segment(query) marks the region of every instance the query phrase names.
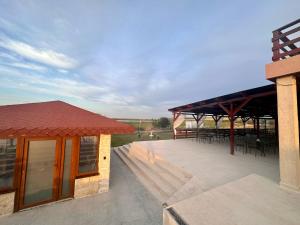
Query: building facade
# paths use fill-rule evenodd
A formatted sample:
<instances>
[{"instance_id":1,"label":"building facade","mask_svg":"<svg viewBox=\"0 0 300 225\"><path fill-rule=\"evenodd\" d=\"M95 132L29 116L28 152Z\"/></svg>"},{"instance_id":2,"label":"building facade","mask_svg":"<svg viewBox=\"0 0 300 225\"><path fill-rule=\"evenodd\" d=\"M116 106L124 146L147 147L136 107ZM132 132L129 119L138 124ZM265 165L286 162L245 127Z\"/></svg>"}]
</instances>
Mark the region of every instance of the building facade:
<instances>
[{"instance_id":1,"label":"building facade","mask_svg":"<svg viewBox=\"0 0 300 225\"><path fill-rule=\"evenodd\" d=\"M36 103L5 106L0 106L0 215L9 214L27 208L59 200L71 198L79 198L108 191L109 187L110 167L110 152L111 134L120 133L129 133L134 131L133 127L59 101L54 102Z\"/></svg>"}]
</instances>

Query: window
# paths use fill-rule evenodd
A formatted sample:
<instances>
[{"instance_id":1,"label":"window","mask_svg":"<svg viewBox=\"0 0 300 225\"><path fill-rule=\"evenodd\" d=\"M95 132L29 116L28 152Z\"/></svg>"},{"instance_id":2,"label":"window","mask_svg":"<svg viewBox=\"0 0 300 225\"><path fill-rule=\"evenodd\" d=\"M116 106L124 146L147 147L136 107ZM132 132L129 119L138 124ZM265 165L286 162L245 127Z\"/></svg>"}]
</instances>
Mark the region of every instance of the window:
<instances>
[{"instance_id":1,"label":"window","mask_svg":"<svg viewBox=\"0 0 300 225\"><path fill-rule=\"evenodd\" d=\"M12 189L13 187L14 170L15 166L16 154L16 139L0 139L0 191L3 190Z\"/></svg>"},{"instance_id":2,"label":"window","mask_svg":"<svg viewBox=\"0 0 300 225\"><path fill-rule=\"evenodd\" d=\"M98 141L98 137L94 136L85 136L80 138L80 142L79 159L79 164L78 171L79 175L87 174L92 173L97 173L98 171L98 146L99 142Z\"/></svg>"}]
</instances>

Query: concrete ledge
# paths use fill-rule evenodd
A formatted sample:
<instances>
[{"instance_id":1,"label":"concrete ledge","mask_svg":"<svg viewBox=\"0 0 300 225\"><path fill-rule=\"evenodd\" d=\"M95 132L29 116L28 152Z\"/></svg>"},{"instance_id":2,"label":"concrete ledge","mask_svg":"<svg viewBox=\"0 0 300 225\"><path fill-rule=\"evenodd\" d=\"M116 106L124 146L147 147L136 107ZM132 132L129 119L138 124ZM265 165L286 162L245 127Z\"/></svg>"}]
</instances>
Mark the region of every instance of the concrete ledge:
<instances>
[{"instance_id":1,"label":"concrete ledge","mask_svg":"<svg viewBox=\"0 0 300 225\"><path fill-rule=\"evenodd\" d=\"M253 174L210 190L190 199L178 203L173 206L177 213L190 225L218 225L222 224L231 225L233 224L238 225L283 225L294 225L299 224L300 218L300 194L283 190L275 183L263 177Z\"/></svg>"},{"instance_id":2,"label":"concrete ledge","mask_svg":"<svg viewBox=\"0 0 300 225\"><path fill-rule=\"evenodd\" d=\"M300 187L295 188L295 187L285 183L281 181L280 183L280 187L285 190L289 191L293 191L299 194L300 194Z\"/></svg>"},{"instance_id":3,"label":"concrete ledge","mask_svg":"<svg viewBox=\"0 0 300 225\"><path fill-rule=\"evenodd\" d=\"M300 76L300 55L296 55L298 56L291 57L286 59L271 63L266 65L265 70L266 75L266 79L271 80L275 79L278 77L289 75L294 75L298 73L299 73Z\"/></svg>"}]
</instances>

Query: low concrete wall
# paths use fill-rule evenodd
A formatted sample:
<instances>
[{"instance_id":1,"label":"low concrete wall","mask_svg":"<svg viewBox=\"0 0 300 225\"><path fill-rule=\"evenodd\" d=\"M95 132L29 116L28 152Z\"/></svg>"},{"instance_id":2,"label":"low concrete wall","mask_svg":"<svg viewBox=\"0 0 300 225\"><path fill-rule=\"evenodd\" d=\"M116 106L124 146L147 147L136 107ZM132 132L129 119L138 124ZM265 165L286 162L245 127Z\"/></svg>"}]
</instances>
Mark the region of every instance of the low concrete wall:
<instances>
[{"instance_id":1,"label":"low concrete wall","mask_svg":"<svg viewBox=\"0 0 300 225\"><path fill-rule=\"evenodd\" d=\"M12 214L14 210L14 204L15 192L10 192L12 193L1 194L0 197L0 216L5 215Z\"/></svg>"},{"instance_id":2,"label":"low concrete wall","mask_svg":"<svg viewBox=\"0 0 300 225\"><path fill-rule=\"evenodd\" d=\"M97 176L88 177L77 179L76 178L75 183L74 198L79 198L99 193L107 192L109 189L110 167L110 153L111 139L111 135L100 135L99 152L99 162L98 167L99 175Z\"/></svg>"}]
</instances>

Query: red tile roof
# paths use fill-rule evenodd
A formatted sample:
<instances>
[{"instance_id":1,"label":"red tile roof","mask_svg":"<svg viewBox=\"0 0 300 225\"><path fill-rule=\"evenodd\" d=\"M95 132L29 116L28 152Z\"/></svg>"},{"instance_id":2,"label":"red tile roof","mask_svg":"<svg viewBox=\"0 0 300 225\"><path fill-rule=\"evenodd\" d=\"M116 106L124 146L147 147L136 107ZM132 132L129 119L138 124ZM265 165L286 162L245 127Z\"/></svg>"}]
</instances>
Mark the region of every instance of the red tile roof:
<instances>
[{"instance_id":1,"label":"red tile roof","mask_svg":"<svg viewBox=\"0 0 300 225\"><path fill-rule=\"evenodd\" d=\"M134 128L132 126L118 122L114 120L95 113L93 113L61 101L53 101L51 102L34 103L13 105L0 106L0 136L4 137L11 136L74 136L91 135L124 133L130 133L134 132Z\"/></svg>"}]
</instances>

